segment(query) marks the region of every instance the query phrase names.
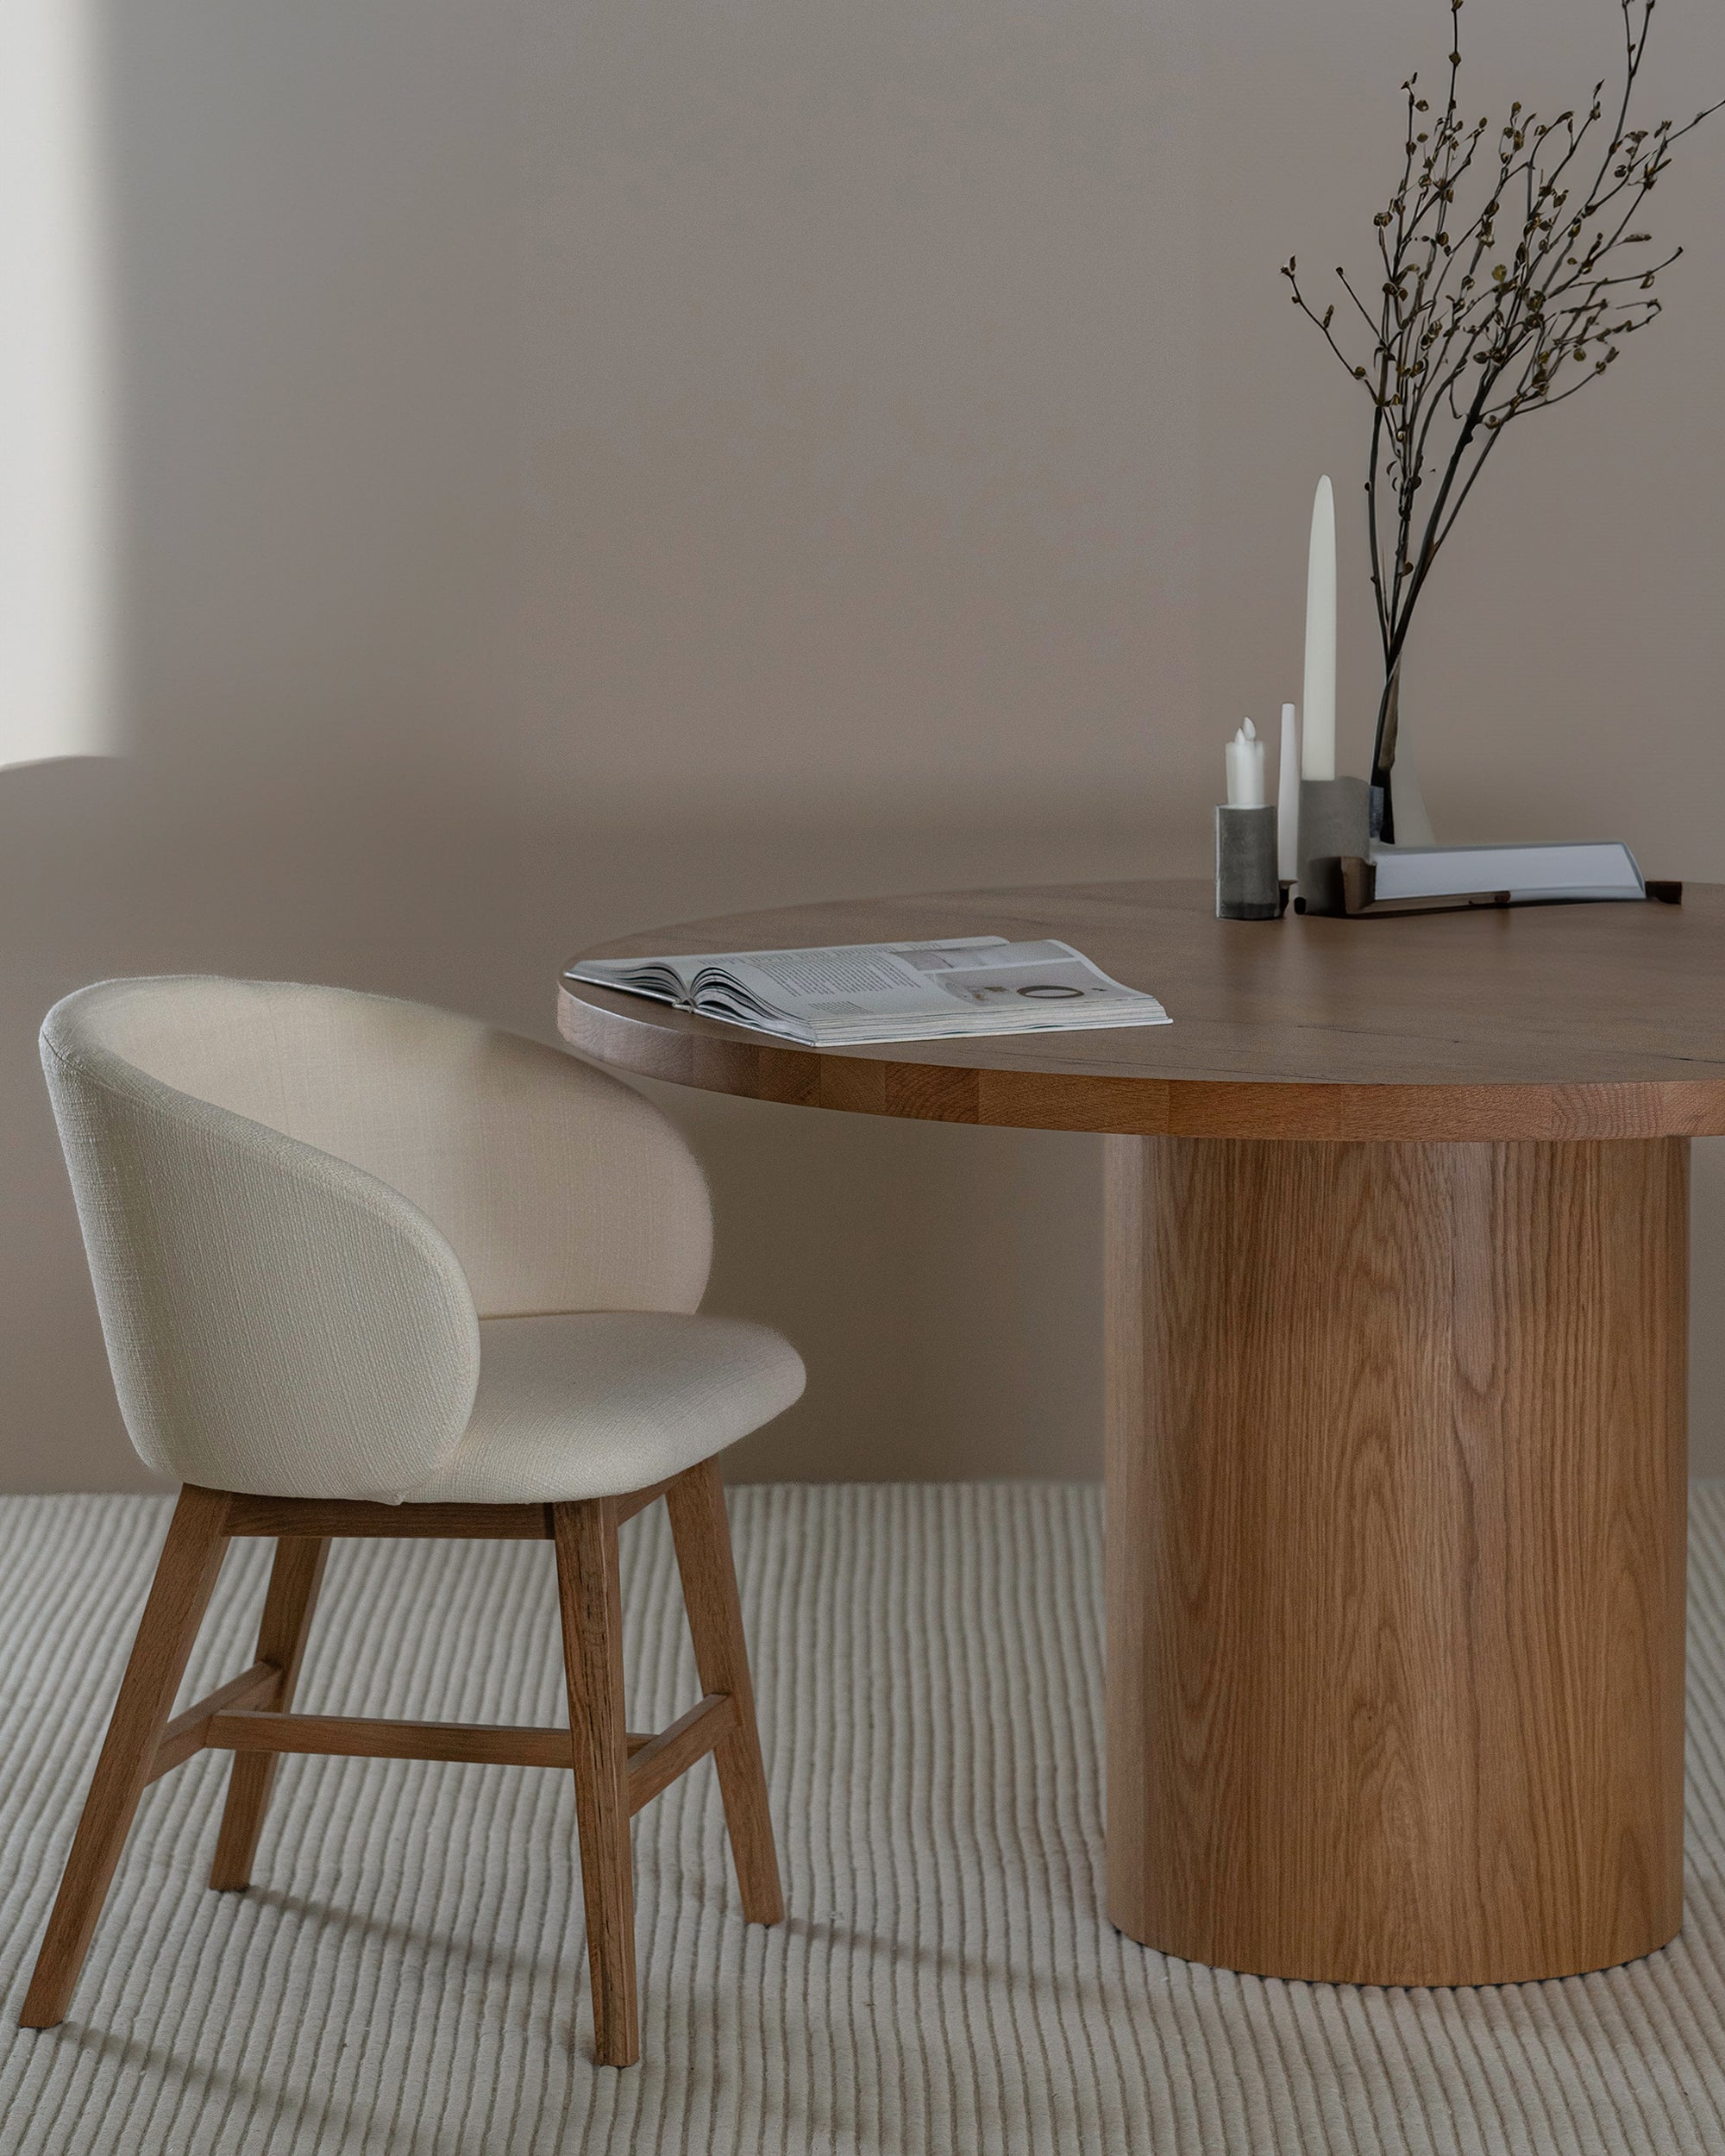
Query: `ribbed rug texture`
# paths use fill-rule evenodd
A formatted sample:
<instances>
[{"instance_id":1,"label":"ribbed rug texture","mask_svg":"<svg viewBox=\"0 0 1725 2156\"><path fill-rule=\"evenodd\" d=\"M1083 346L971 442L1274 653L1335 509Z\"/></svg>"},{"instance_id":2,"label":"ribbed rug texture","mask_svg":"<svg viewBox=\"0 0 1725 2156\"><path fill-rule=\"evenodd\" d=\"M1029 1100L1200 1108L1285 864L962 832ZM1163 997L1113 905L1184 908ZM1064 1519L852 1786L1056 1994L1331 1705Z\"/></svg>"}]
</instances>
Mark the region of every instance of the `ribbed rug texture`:
<instances>
[{"instance_id":1,"label":"ribbed rug texture","mask_svg":"<svg viewBox=\"0 0 1725 2156\"><path fill-rule=\"evenodd\" d=\"M0 2038L0 2149L40 2156L580 2152L586 2156L1138 2151L1163 2156L1327 2152L1721 2152L1725 2136L1725 1484L1697 1486L1692 1512L1687 1925L1672 1948L1621 1971L1543 1985L1452 1993L1358 1990L1257 1980L1168 1959L1117 1934L1102 1910L1100 1494L1087 1486L998 1485L744 1488L731 1501L790 1913L773 1931L742 1923L710 1763L644 1810L635 1824L644 2065L628 2072L593 2066L570 1783L555 1771L310 1758L285 1762L249 1894L206 1887L227 1763L206 1754L147 1791L68 2021L49 2034L15 2029L29 1968L167 1514L159 1500L93 1497L0 1500L0 1860L6 1991ZM313 1710L521 1721L563 1719L550 1551L540 1545L398 1543L336 1545L298 1703ZM632 1727L662 1726L696 1691L662 1507L624 1530ZM187 1688L203 1691L248 1662L268 1546L242 1542L232 1551Z\"/></svg>"}]
</instances>

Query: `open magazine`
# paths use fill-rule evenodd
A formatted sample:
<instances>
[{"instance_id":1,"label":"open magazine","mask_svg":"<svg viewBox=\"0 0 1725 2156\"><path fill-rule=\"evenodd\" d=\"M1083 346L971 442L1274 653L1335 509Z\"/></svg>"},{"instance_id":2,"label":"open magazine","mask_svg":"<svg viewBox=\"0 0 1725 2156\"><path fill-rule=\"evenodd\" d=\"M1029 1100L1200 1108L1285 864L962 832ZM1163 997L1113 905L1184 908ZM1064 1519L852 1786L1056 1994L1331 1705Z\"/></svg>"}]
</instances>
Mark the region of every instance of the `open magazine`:
<instances>
[{"instance_id":1,"label":"open magazine","mask_svg":"<svg viewBox=\"0 0 1725 2156\"><path fill-rule=\"evenodd\" d=\"M896 1040L932 1039L1170 1023L1157 999L1114 981L1066 943L1051 939L1016 943L990 936L927 942L573 962L564 978L645 996L800 1044L824 1049Z\"/></svg>"}]
</instances>

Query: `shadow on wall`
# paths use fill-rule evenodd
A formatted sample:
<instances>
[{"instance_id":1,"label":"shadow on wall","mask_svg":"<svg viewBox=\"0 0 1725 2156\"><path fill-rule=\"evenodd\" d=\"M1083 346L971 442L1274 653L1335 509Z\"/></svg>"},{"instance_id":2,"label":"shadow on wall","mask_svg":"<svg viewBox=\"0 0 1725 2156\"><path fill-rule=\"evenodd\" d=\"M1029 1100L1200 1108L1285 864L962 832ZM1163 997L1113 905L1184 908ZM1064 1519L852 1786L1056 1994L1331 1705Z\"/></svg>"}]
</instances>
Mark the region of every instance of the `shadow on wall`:
<instances>
[{"instance_id":1,"label":"shadow on wall","mask_svg":"<svg viewBox=\"0 0 1725 2156\"><path fill-rule=\"evenodd\" d=\"M1179 216L1145 230L1189 125L1164 27L1129 11L1033 7L1008 25L980 0L935 18L913 0L817 16L784 0L731 16L672 0L644 34L635 6L374 0L358 9L85 0L98 27L116 460L116 684L126 757L0 772L0 1079L8 1144L0 1270L8 1430L0 1488L122 1487L141 1480L117 1423L33 1042L43 1011L68 988L102 975L179 968L313 979L421 997L549 1037L557 963L578 946L658 921L831 895L1141 872L1152 681L1165 738L1191 742L1186 642L1144 594L1186 589L1191 454L1182 398L1147 399L1145 370L1176 383L1167 286L1118 266L1193 253ZM733 1457L737 1471L811 1476L1095 1473L1098 1464L1097 1147L1085 1139L911 1127L668 1096L713 1170L723 1240L712 1301L783 1326L812 1364L806 1401Z\"/></svg>"},{"instance_id":2,"label":"shadow on wall","mask_svg":"<svg viewBox=\"0 0 1725 2156\"><path fill-rule=\"evenodd\" d=\"M94 977L178 968L321 980L427 999L549 1037L557 963L577 947L661 922L828 896L1203 871L1222 740L1298 680L1305 529L1315 472L1356 468L1358 416L1291 320L1273 265L1374 200L1384 142L1358 118L1407 72L1430 0L1327 0L1321 21L1282 4L879 0L866 9L636 0L388 0L292 9L271 0L85 0L101 28L117 501L116 680L128 757L0 772L0 1094L7 1138L0 1283L7 1428L0 1488L122 1488L141 1478L117 1423L34 1045L47 1005ZM1100 1463L1099 1147L1088 1138L914 1126L666 1094L713 1169L723 1239L713 1302L781 1325L808 1353L806 1401L732 1457L736 1472L823 1476L1095 1474ZM1519 482L1561 548L1484 511L1446 599L1460 630L1422 650L1419 709L1448 714L1421 771L1446 836L1623 835L1668 874L1716 875L1725 731L1692 720L1716 702L1720 513L1707 269L1724 163L1690 172L1685 319L1637 358L1639 423L1548 437ZM1358 555L1343 625L1343 755L1358 768L1371 718L1364 576ZM1697 1308L1725 1307L1725 1173L1698 1148ZM1725 1401L1725 1327L1697 1326L1696 1399ZM1559 51L1573 0L1528 0L1515 34Z\"/></svg>"}]
</instances>

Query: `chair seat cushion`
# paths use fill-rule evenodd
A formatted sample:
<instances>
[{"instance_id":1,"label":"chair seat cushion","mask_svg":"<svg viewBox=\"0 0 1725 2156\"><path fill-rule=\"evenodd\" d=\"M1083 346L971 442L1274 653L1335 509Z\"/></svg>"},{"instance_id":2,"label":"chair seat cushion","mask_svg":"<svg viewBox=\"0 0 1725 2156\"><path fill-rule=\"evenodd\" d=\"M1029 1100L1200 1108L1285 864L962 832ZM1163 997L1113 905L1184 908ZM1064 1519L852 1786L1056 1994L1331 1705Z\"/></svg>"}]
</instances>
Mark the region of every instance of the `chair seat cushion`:
<instances>
[{"instance_id":1,"label":"chair seat cushion","mask_svg":"<svg viewBox=\"0 0 1725 2156\"><path fill-rule=\"evenodd\" d=\"M409 1501L499 1503L569 1501L629 1492L673 1476L768 1421L797 1400L806 1384L802 1360L781 1336L758 1324L700 1314L619 1312L491 1319L480 1321L480 1368L474 1408L465 1432L428 1480L403 1493Z\"/></svg>"}]
</instances>

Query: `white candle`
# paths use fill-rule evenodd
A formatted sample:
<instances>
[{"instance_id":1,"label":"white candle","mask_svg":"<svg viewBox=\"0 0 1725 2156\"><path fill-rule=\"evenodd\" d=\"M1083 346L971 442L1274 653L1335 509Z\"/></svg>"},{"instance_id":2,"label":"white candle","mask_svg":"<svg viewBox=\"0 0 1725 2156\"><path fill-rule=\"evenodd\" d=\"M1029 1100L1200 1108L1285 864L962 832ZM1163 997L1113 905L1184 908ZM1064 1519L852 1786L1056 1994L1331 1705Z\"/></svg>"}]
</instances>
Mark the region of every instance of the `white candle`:
<instances>
[{"instance_id":1,"label":"white candle","mask_svg":"<svg viewBox=\"0 0 1725 2156\"><path fill-rule=\"evenodd\" d=\"M1226 749L1226 799L1229 806L1259 807L1265 805L1264 743L1257 736L1253 724L1248 717Z\"/></svg>"},{"instance_id":2,"label":"white candle","mask_svg":"<svg viewBox=\"0 0 1725 2156\"><path fill-rule=\"evenodd\" d=\"M1335 775L1335 725L1337 611L1336 548L1333 493L1329 478L1324 475L1318 483L1314 503L1309 547L1302 716L1302 776L1311 780L1333 780Z\"/></svg>"},{"instance_id":3,"label":"white candle","mask_svg":"<svg viewBox=\"0 0 1725 2156\"><path fill-rule=\"evenodd\" d=\"M1295 705L1284 702L1282 710L1277 810L1278 875L1282 881L1290 882L1297 879L1299 811L1299 749Z\"/></svg>"}]
</instances>

